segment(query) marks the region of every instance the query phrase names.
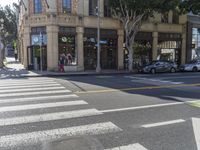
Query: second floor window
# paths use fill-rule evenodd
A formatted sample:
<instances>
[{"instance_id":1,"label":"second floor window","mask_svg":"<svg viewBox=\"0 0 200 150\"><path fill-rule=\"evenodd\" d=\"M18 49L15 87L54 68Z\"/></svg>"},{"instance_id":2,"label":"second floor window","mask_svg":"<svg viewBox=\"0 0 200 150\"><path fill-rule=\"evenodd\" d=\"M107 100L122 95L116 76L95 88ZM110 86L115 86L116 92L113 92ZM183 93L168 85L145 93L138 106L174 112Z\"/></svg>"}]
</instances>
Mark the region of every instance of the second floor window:
<instances>
[{"instance_id":1,"label":"second floor window","mask_svg":"<svg viewBox=\"0 0 200 150\"><path fill-rule=\"evenodd\" d=\"M34 0L34 13L38 14L36 13L42 13L42 4L41 0Z\"/></svg>"},{"instance_id":2,"label":"second floor window","mask_svg":"<svg viewBox=\"0 0 200 150\"><path fill-rule=\"evenodd\" d=\"M71 0L63 0L63 13L71 13Z\"/></svg>"},{"instance_id":3,"label":"second floor window","mask_svg":"<svg viewBox=\"0 0 200 150\"><path fill-rule=\"evenodd\" d=\"M96 0L90 0L89 3L89 15L97 15L97 11L98 1Z\"/></svg>"}]
</instances>

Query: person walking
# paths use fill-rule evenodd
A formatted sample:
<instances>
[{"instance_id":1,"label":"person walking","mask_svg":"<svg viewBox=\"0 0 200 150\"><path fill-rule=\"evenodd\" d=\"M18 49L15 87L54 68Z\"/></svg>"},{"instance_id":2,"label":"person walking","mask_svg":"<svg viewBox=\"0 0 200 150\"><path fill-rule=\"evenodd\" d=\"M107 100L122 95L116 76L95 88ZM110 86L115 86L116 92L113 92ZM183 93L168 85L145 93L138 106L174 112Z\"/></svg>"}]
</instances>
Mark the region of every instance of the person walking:
<instances>
[{"instance_id":1,"label":"person walking","mask_svg":"<svg viewBox=\"0 0 200 150\"><path fill-rule=\"evenodd\" d=\"M59 70L60 72L64 72L64 70L65 58L64 54L61 54L59 58Z\"/></svg>"}]
</instances>

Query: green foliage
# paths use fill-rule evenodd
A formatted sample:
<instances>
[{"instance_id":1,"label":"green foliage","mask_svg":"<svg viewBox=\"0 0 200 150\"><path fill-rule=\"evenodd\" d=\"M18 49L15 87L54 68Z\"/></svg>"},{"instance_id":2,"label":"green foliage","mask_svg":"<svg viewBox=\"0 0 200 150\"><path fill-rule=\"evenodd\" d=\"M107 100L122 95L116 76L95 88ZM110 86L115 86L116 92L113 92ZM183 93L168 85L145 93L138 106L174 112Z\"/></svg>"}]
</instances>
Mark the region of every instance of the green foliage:
<instances>
[{"instance_id":1,"label":"green foliage","mask_svg":"<svg viewBox=\"0 0 200 150\"><path fill-rule=\"evenodd\" d=\"M16 13L12 10L10 6L6 6L3 8L4 7L0 7L0 19L4 21L1 23L0 24L2 28L0 33L2 38L3 38L5 44L6 43L10 43L17 38L17 18Z\"/></svg>"},{"instance_id":2,"label":"green foliage","mask_svg":"<svg viewBox=\"0 0 200 150\"><path fill-rule=\"evenodd\" d=\"M191 12L195 14L200 15L200 0L185 0L181 3L180 7L182 11L182 12L187 13L187 12Z\"/></svg>"},{"instance_id":3,"label":"green foliage","mask_svg":"<svg viewBox=\"0 0 200 150\"><path fill-rule=\"evenodd\" d=\"M113 9L118 11L118 13L121 13L123 17L123 15L122 8L128 11L132 10L137 13L135 14L138 15L145 14L146 17L143 18L148 18L148 17L153 15L153 12L162 12L160 13L166 12L170 10L174 10L175 9L179 6L180 0L114 0L109 0L110 5L112 8ZM122 7L120 7L120 1L121 1L122 5Z\"/></svg>"}]
</instances>

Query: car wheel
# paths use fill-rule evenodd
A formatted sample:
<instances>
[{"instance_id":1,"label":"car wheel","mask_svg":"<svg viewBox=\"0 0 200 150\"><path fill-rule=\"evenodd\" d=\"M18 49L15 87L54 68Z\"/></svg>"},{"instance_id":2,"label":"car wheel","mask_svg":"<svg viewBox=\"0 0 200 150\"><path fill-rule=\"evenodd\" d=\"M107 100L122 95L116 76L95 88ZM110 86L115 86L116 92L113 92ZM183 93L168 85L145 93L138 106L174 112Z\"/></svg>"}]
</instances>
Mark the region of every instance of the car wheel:
<instances>
[{"instance_id":1,"label":"car wheel","mask_svg":"<svg viewBox=\"0 0 200 150\"><path fill-rule=\"evenodd\" d=\"M171 68L170 71L171 73L175 73L176 71L176 69L175 68Z\"/></svg>"},{"instance_id":2,"label":"car wheel","mask_svg":"<svg viewBox=\"0 0 200 150\"><path fill-rule=\"evenodd\" d=\"M193 67L192 71L195 72L199 71L198 70L197 67Z\"/></svg>"},{"instance_id":3,"label":"car wheel","mask_svg":"<svg viewBox=\"0 0 200 150\"><path fill-rule=\"evenodd\" d=\"M154 68L150 70L151 74L155 74L156 72L156 70Z\"/></svg>"}]
</instances>

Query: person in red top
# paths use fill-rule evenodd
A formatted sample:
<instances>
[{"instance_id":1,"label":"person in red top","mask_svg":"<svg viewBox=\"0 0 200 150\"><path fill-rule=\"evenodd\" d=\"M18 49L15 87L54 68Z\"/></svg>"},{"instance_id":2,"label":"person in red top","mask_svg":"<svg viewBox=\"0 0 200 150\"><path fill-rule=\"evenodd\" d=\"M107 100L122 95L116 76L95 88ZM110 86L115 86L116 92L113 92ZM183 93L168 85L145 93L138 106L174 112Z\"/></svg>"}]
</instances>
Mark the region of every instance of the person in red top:
<instances>
[{"instance_id":1,"label":"person in red top","mask_svg":"<svg viewBox=\"0 0 200 150\"><path fill-rule=\"evenodd\" d=\"M64 72L64 68L65 60L65 55L63 54L61 54L59 58L59 70L60 72Z\"/></svg>"}]
</instances>

